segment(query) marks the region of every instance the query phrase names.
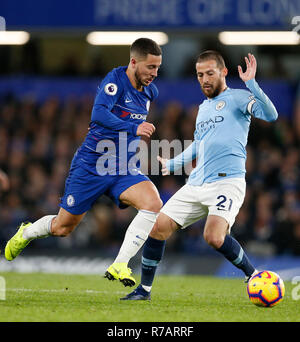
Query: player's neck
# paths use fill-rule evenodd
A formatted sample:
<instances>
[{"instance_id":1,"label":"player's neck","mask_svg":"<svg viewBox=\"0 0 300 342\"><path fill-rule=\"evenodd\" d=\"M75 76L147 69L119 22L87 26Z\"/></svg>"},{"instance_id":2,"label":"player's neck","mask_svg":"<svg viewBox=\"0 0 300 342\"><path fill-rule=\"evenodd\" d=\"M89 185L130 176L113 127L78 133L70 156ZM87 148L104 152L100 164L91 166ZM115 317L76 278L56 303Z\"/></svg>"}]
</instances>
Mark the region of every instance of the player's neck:
<instances>
[{"instance_id":1,"label":"player's neck","mask_svg":"<svg viewBox=\"0 0 300 342\"><path fill-rule=\"evenodd\" d=\"M139 91L143 91L143 85L138 82L135 76L133 71L128 67L126 71L126 74L129 80L133 87Z\"/></svg>"},{"instance_id":2,"label":"player's neck","mask_svg":"<svg viewBox=\"0 0 300 342\"><path fill-rule=\"evenodd\" d=\"M227 88L226 82L223 87L222 88L222 89L218 95L219 95L225 91L226 91L228 87Z\"/></svg>"}]
</instances>

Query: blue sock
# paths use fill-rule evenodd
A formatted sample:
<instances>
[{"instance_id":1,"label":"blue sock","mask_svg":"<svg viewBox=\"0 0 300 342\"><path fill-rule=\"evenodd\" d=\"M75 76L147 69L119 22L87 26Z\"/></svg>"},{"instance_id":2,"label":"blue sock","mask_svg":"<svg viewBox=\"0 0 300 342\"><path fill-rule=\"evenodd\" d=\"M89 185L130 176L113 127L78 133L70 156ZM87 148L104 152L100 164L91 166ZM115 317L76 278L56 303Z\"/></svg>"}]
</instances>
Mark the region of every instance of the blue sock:
<instances>
[{"instance_id":1,"label":"blue sock","mask_svg":"<svg viewBox=\"0 0 300 342\"><path fill-rule=\"evenodd\" d=\"M251 276L255 270L255 269L248 258L244 251L238 242L232 236L228 235L227 234L225 238L223 244L217 251L224 255L226 259L230 261L231 263L244 272L246 276Z\"/></svg>"},{"instance_id":2,"label":"blue sock","mask_svg":"<svg viewBox=\"0 0 300 342\"><path fill-rule=\"evenodd\" d=\"M166 241L164 240L159 240L152 238L149 236L146 241L144 245L142 257L142 265L141 284L147 286L152 286L154 279L157 266L162 258L164 252Z\"/></svg>"}]
</instances>

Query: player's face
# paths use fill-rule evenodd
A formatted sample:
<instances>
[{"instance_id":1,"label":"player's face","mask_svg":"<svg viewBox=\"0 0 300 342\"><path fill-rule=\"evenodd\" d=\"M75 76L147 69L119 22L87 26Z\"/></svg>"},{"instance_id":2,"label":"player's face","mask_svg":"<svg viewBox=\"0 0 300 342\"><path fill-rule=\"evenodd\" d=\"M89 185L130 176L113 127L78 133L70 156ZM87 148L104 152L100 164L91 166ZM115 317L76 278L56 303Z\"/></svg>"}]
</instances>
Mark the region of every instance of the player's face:
<instances>
[{"instance_id":1,"label":"player's face","mask_svg":"<svg viewBox=\"0 0 300 342\"><path fill-rule=\"evenodd\" d=\"M208 60L202 62L196 63L196 67L197 77L204 95L209 98L213 98L220 94L224 90L226 86L225 79L226 74L227 76L227 68L220 69L217 64L216 60Z\"/></svg>"},{"instance_id":2,"label":"player's face","mask_svg":"<svg viewBox=\"0 0 300 342\"><path fill-rule=\"evenodd\" d=\"M135 79L137 86L138 89L142 87L143 86L149 86L152 81L157 77L159 68L161 64L162 60L162 56L157 56L149 54L148 53L147 58L139 60L136 60L135 69Z\"/></svg>"}]
</instances>

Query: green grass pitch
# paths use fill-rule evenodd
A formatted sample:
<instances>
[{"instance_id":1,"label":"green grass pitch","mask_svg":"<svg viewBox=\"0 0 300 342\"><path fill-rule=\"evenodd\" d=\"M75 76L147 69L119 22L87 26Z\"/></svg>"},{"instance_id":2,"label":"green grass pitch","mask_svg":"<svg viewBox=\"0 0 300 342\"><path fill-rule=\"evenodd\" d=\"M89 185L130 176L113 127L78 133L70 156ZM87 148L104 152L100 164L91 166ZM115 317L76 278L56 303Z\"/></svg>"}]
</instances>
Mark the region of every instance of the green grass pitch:
<instances>
[{"instance_id":1,"label":"green grass pitch","mask_svg":"<svg viewBox=\"0 0 300 342\"><path fill-rule=\"evenodd\" d=\"M252 304L247 297L246 286L241 279L219 278L207 276L157 276L152 292L152 301L139 302L131 301L122 301L118 299L130 292L131 288L126 288L118 281L111 282L99 275L85 275L39 274L24 274L11 272L0 274L5 279L6 289L6 300L0 300L0 322L7 322L251 322L300 322L299 301L292 299L292 292L294 285L289 282L285 282L286 292L284 300L273 308L260 308Z\"/></svg>"}]
</instances>

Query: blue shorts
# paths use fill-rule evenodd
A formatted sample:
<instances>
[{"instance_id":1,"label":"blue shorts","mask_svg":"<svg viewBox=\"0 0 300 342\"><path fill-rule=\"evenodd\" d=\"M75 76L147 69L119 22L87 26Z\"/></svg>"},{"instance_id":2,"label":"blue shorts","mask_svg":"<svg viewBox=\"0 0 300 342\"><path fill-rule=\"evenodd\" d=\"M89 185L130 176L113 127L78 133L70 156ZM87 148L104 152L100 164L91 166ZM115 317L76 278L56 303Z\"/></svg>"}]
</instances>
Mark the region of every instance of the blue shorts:
<instances>
[{"instance_id":1,"label":"blue shorts","mask_svg":"<svg viewBox=\"0 0 300 342\"><path fill-rule=\"evenodd\" d=\"M60 206L72 214L77 215L87 212L101 195L106 195L112 199L121 209L127 208L128 206L119 201L119 197L124 191L133 185L145 181L151 181L148 177L141 173L134 175L129 174L127 175L108 175L102 176L93 174L80 166L71 167L68 177L65 184L65 189L63 197L61 199Z\"/></svg>"}]
</instances>

